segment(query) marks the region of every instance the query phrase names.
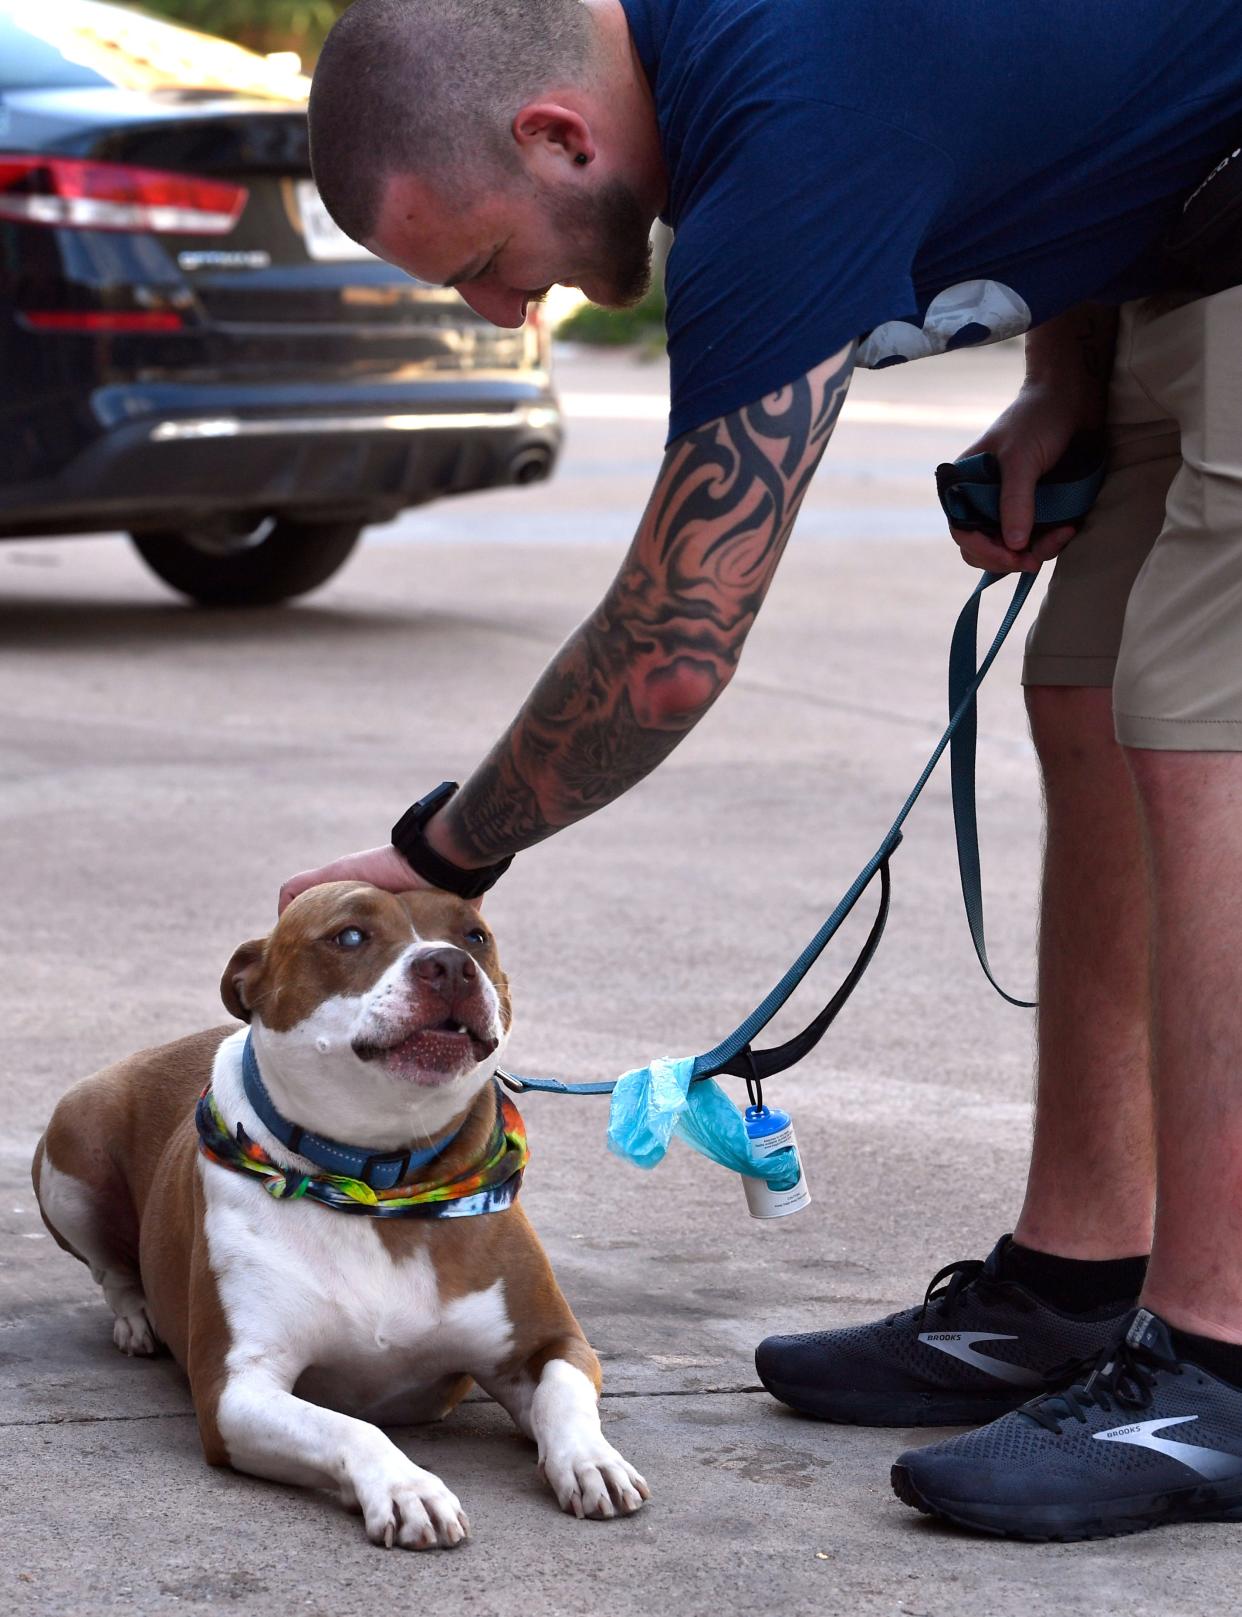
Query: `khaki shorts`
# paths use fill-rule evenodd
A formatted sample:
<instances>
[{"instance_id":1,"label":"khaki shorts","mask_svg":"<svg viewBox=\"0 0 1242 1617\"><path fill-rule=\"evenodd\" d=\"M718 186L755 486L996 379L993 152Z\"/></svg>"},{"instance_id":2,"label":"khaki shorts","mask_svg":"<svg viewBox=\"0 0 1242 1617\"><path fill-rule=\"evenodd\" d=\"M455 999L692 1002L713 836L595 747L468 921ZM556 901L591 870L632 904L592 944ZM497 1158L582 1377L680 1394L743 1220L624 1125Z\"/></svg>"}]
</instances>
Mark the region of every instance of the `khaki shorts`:
<instances>
[{"instance_id":1,"label":"khaki shorts","mask_svg":"<svg viewBox=\"0 0 1242 1617\"><path fill-rule=\"evenodd\" d=\"M1039 614L1027 638L1023 684L1112 687L1116 737L1125 746L1176 751L1242 751L1242 287L1194 301L1142 300L1122 308L1109 408L1109 472L1097 504L1075 539L1058 558Z\"/></svg>"}]
</instances>

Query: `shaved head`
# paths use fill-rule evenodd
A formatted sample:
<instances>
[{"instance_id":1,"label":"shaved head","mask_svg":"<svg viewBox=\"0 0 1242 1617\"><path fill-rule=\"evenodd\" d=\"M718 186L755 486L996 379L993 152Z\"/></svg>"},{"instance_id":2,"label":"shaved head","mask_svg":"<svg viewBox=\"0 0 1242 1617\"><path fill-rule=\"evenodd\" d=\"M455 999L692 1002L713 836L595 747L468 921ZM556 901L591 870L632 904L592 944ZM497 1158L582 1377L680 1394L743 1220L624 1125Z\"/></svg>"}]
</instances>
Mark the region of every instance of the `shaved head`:
<instances>
[{"instance_id":1,"label":"shaved head","mask_svg":"<svg viewBox=\"0 0 1242 1617\"><path fill-rule=\"evenodd\" d=\"M415 174L441 190L467 180L493 182L518 167L510 125L523 104L547 90L583 80L589 72L593 41L590 13L580 0L356 0L331 29L314 74L309 110L312 165L316 183L330 214L349 237L363 242L374 234L386 182L392 174Z\"/></svg>"}]
</instances>

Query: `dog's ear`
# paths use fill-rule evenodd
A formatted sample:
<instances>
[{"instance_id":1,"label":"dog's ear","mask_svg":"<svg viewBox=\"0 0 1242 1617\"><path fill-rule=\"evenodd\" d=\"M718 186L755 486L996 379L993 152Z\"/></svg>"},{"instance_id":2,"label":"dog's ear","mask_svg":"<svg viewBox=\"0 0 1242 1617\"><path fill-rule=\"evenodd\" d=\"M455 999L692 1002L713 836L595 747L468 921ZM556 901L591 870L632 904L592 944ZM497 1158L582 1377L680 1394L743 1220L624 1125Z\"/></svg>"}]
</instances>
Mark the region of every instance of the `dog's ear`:
<instances>
[{"instance_id":1,"label":"dog's ear","mask_svg":"<svg viewBox=\"0 0 1242 1617\"><path fill-rule=\"evenodd\" d=\"M265 962L267 938L250 940L240 945L234 953L223 975L220 986L223 1003L228 1011L241 1021L249 1022L255 1002L257 984Z\"/></svg>"}]
</instances>

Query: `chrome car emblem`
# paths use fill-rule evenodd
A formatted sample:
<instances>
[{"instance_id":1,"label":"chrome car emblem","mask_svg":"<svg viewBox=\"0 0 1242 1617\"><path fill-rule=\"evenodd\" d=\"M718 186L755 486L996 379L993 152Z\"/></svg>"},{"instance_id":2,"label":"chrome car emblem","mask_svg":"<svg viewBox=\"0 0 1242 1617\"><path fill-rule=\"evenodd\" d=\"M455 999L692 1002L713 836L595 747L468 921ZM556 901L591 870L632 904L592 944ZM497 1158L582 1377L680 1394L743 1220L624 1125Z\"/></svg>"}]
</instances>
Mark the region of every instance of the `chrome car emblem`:
<instances>
[{"instance_id":1,"label":"chrome car emblem","mask_svg":"<svg viewBox=\"0 0 1242 1617\"><path fill-rule=\"evenodd\" d=\"M206 268L219 269L259 269L269 267L272 258L266 250L251 250L189 250L178 253L177 261L181 270L192 271Z\"/></svg>"}]
</instances>

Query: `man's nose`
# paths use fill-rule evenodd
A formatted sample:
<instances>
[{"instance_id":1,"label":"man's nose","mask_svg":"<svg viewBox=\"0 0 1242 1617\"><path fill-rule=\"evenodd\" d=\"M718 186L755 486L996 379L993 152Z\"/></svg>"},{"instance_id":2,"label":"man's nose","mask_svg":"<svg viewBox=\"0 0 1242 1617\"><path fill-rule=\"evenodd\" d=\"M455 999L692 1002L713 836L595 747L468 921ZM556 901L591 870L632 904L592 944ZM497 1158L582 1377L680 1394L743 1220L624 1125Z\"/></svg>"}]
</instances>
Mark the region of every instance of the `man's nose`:
<instances>
[{"instance_id":1,"label":"man's nose","mask_svg":"<svg viewBox=\"0 0 1242 1617\"><path fill-rule=\"evenodd\" d=\"M459 294L471 309L494 325L512 329L522 326L525 319L527 297L524 293L504 288L473 286L467 290L464 286L458 288Z\"/></svg>"},{"instance_id":2,"label":"man's nose","mask_svg":"<svg viewBox=\"0 0 1242 1617\"><path fill-rule=\"evenodd\" d=\"M442 994L451 997L465 990L477 979L478 969L475 961L466 951L451 946L445 946L424 951L414 956L410 964L411 974Z\"/></svg>"}]
</instances>

